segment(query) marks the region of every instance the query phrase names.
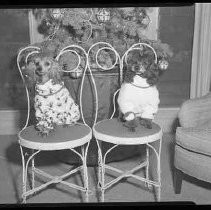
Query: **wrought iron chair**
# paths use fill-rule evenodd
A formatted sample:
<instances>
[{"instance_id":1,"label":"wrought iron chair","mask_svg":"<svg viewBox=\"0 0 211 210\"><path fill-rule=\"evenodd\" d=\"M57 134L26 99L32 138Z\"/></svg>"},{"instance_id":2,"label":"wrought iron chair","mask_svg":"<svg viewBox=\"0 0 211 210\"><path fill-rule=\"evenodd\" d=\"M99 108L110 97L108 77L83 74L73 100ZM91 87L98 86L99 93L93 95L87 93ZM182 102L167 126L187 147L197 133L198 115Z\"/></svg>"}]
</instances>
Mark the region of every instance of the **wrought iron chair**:
<instances>
[{"instance_id":1,"label":"wrought iron chair","mask_svg":"<svg viewBox=\"0 0 211 210\"><path fill-rule=\"evenodd\" d=\"M27 62L28 57L35 53L39 53L40 47L30 46L26 47L20 50L17 57L17 63L19 71L25 87L27 97L28 107L27 114L27 118L24 126L18 134L19 143L21 152L22 160L22 184L23 182L22 202L26 203L27 196L31 195L41 190L54 183L60 183L80 191L85 192L85 201L88 202L88 198L90 192L88 184L88 178L87 163L86 163L89 144L92 137L92 130L86 123L83 115L82 106L82 96L83 82L87 67L87 55L85 51L79 46L74 45L70 45L62 49L56 58L58 61L64 53L70 52L74 53L78 56L79 60L79 65L81 61L78 52L81 51L85 56L86 60L86 64L85 69L83 73L80 90L80 110L82 119L82 123L77 122L76 124L68 127L57 126L55 130L51 136L50 134L44 139L38 135L33 125L29 125L29 121L32 116L30 113L31 107L29 91L27 84L25 75L24 75L20 66L22 59ZM48 151L55 151L58 150L70 150L80 157L82 164L74 169L71 168L68 172L59 176L51 175L43 170L37 168L39 167L35 165L35 156L41 152ZM63 180L79 171L83 173L83 187ZM35 187L35 175L38 174L43 176L51 180ZM29 165L31 165L31 172L32 184L31 189L27 186L28 174ZM26 148L32 152L26 156L24 151ZM71 70L73 72L77 70L78 65L75 69Z\"/></svg>"},{"instance_id":2,"label":"wrought iron chair","mask_svg":"<svg viewBox=\"0 0 211 210\"><path fill-rule=\"evenodd\" d=\"M132 177L140 181L143 181L149 188L155 186L158 190L157 196L157 200L160 201L161 187L161 177L160 160L162 137L162 130L160 126L155 123L153 123L152 129L143 128L143 127L139 125L136 132L129 132L126 127L122 126L122 123L116 118L114 116L116 112L115 101L116 96L119 92L119 88L114 94L113 101L114 109L110 119L107 119L97 122L98 97L96 89L96 118L94 122L93 129L93 134L96 140L98 148L98 187L101 193L101 201L105 202L104 201L104 195L105 191L116 183L124 178L128 177ZM146 157L144 161L132 169L125 171L118 168L112 166L106 163L106 158L111 151L121 145L127 146L130 145L146 145ZM127 61L129 53L134 50L142 50L142 46L149 47L154 52L155 58L155 62L157 62L157 55L154 49L149 45L145 43L138 43L129 48L121 58L116 50L108 43L96 43L102 45L96 54L96 62L99 51L105 49L113 51L116 56L116 60L114 64L109 68L104 68L98 63L99 68L106 70L110 70L118 63L120 68L119 73L120 79L120 83L122 83L123 73L123 67ZM157 181L150 180L149 175L149 147L154 151L157 161ZM106 168L119 174L119 176L111 181L106 183L106 177L105 175L107 171ZM145 168L146 176L142 177L134 174L134 173L143 168ZM112 146L103 153L102 148L104 142L111 143ZM150 143L157 142L159 143L157 148Z\"/></svg>"}]
</instances>

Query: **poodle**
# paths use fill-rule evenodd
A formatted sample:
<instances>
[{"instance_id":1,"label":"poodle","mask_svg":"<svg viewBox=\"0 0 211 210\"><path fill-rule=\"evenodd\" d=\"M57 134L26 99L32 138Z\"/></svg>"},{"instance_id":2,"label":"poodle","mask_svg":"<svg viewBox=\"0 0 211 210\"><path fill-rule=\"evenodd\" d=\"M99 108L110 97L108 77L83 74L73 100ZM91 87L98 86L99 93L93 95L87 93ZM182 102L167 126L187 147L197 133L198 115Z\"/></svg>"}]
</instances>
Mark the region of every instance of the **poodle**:
<instances>
[{"instance_id":1,"label":"poodle","mask_svg":"<svg viewBox=\"0 0 211 210\"><path fill-rule=\"evenodd\" d=\"M35 127L39 134L43 136L47 136L50 132L54 130L56 125L61 125L66 126L71 125L77 122L80 117L80 113L78 105L74 101L69 92L67 88L65 87L61 77L61 70L58 62L53 58L47 55L37 54L29 64L34 71L35 87L34 107L35 111L36 123Z\"/></svg>"},{"instance_id":2,"label":"poodle","mask_svg":"<svg viewBox=\"0 0 211 210\"><path fill-rule=\"evenodd\" d=\"M147 55L143 55L140 59L136 60L135 62L129 63L125 71L124 80L121 86L117 101L119 106L120 112L119 120L121 120L124 126L128 127L129 131L135 131L138 123L146 128L151 129L152 127L152 121L154 117L158 110L158 106L160 102L159 97L159 93L156 85L162 73L162 69L159 69L158 65L153 62L152 63Z\"/></svg>"}]
</instances>

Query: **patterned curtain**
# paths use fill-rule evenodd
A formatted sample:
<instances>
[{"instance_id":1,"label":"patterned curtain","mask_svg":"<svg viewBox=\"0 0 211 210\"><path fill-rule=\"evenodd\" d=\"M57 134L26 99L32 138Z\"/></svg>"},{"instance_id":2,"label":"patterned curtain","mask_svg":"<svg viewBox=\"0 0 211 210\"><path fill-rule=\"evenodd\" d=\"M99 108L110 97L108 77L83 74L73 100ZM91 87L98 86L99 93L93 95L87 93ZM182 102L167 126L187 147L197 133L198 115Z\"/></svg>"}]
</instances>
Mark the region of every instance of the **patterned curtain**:
<instances>
[{"instance_id":1,"label":"patterned curtain","mask_svg":"<svg viewBox=\"0 0 211 210\"><path fill-rule=\"evenodd\" d=\"M206 94L210 91L211 71L211 3L196 3L195 6L195 15L194 36L193 45L192 64L191 87L190 98L193 98L202 96Z\"/></svg>"}]
</instances>

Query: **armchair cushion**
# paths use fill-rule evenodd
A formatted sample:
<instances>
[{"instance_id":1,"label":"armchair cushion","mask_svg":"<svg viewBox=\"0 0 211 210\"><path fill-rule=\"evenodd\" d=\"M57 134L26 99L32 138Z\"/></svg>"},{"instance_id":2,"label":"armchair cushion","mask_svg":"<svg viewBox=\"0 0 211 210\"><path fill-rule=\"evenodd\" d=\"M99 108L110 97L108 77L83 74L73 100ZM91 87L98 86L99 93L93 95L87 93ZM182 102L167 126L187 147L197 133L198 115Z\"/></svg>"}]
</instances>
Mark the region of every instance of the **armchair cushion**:
<instances>
[{"instance_id":1,"label":"armchair cushion","mask_svg":"<svg viewBox=\"0 0 211 210\"><path fill-rule=\"evenodd\" d=\"M179 120L181 127L197 127L211 119L211 92L201 97L196 98L187 100L183 103L179 112L178 115Z\"/></svg>"},{"instance_id":2,"label":"armchair cushion","mask_svg":"<svg viewBox=\"0 0 211 210\"><path fill-rule=\"evenodd\" d=\"M203 129L207 128L210 128L211 130L211 119L203 123L198 127L201 128L205 128Z\"/></svg>"},{"instance_id":3,"label":"armchair cushion","mask_svg":"<svg viewBox=\"0 0 211 210\"><path fill-rule=\"evenodd\" d=\"M203 154L211 156L211 128L192 127L190 128L178 127L176 133L176 143L186 149Z\"/></svg>"}]
</instances>

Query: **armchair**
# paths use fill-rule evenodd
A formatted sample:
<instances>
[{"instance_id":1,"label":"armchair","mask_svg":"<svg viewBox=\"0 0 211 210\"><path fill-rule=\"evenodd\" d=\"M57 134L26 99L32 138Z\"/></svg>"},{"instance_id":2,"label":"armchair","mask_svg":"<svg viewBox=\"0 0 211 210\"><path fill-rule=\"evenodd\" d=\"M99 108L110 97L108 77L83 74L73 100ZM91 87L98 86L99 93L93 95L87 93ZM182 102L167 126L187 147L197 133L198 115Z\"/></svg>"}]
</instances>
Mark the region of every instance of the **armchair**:
<instances>
[{"instance_id":1,"label":"armchair","mask_svg":"<svg viewBox=\"0 0 211 210\"><path fill-rule=\"evenodd\" d=\"M176 130L175 152L174 161L174 185L175 193L178 194L181 192L183 173L187 174L200 180L211 182L211 93L209 93L204 96L188 100L183 103L178 114L179 121L180 125Z\"/></svg>"}]
</instances>

